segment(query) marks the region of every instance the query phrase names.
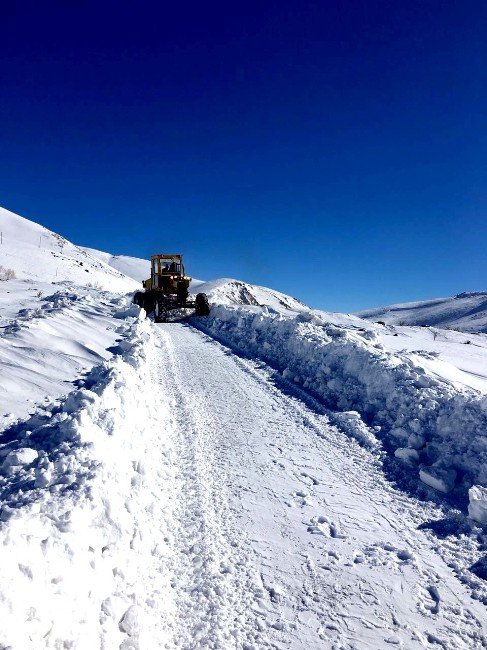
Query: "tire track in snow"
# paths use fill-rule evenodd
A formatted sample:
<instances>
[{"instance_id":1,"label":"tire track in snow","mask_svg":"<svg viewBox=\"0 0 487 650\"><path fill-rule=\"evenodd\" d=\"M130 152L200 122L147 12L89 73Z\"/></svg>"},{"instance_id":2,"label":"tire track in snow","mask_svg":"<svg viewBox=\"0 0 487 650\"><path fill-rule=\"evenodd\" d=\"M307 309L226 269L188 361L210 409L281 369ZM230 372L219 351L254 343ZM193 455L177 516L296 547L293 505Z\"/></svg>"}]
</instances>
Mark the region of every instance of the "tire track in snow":
<instances>
[{"instance_id":1,"label":"tire track in snow","mask_svg":"<svg viewBox=\"0 0 487 650\"><path fill-rule=\"evenodd\" d=\"M405 512L414 505L385 484L373 456L350 441L323 417L313 412L296 397L285 395L272 383L271 374L260 364L235 357L228 349L187 326L172 324L156 328L162 341L161 386L171 395L177 436L179 520L176 545L179 609L179 647L253 648L380 648L392 645L419 649L434 644L448 648L482 648L482 620L462 604L462 599L453 592L459 586ZM235 521L246 533L247 541L239 542ZM220 571L226 565L236 567L233 576Z\"/></svg>"},{"instance_id":2,"label":"tire track in snow","mask_svg":"<svg viewBox=\"0 0 487 650\"><path fill-rule=\"evenodd\" d=\"M249 553L245 549L246 540L236 528L233 515L229 508L226 488L227 477L220 461L221 451L228 443L219 423L213 418L207 402L213 398L200 386L202 394L192 393L186 385L182 367L188 360L185 355L178 355L168 330L159 328L161 356L155 361L154 374L158 379L157 390L166 395L172 407L172 425L175 437L173 461L176 467L173 498L177 503L175 511L175 529L173 533L174 555L172 586L176 596L178 610L173 647L190 648L238 648L267 647L255 621L251 621L253 593L255 589Z\"/></svg>"}]
</instances>

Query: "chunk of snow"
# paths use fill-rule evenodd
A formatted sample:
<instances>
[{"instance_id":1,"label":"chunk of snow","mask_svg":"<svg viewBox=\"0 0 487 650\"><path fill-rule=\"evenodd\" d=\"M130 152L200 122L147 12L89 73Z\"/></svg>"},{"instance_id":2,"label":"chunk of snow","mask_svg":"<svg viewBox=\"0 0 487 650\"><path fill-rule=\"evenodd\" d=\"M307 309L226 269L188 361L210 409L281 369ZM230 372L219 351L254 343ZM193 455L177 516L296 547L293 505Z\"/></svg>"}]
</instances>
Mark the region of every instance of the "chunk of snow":
<instances>
[{"instance_id":1,"label":"chunk of snow","mask_svg":"<svg viewBox=\"0 0 487 650\"><path fill-rule=\"evenodd\" d=\"M34 462L38 457L38 453L34 449L28 448L21 448L10 452L5 459L3 465L4 469L11 467L28 465Z\"/></svg>"},{"instance_id":2,"label":"chunk of snow","mask_svg":"<svg viewBox=\"0 0 487 650\"><path fill-rule=\"evenodd\" d=\"M134 304L127 308L128 309L118 311L114 313L114 318L120 319L133 318L141 319L146 317L146 312L137 305Z\"/></svg>"},{"instance_id":3,"label":"chunk of snow","mask_svg":"<svg viewBox=\"0 0 487 650\"><path fill-rule=\"evenodd\" d=\"M406 448L397 448L394 453L395 457L400 459L408 463L416 463L419 459L419 454L416 449Z\"/></svg>"},{"instance_id":4,"label":"chunk of snow","mask_svg":"<svg viewBox=\"0 0 487 650\"><path fill-rule=\"evenodd\" d=\"M97 397L92 391L86 389L82 389L78 391L73 391L67 398L62 406L62 410L66 413L72 413L89 404L92 404L96 401Z\"/></svg>"},{"instance_id":5,"label":"chunk of snow","mask_svg":"<svg viewBox=\"0 0 487 650\"><path fill-rule=\"evenodd\" d=\"M135 636L139 629L138 613L136 605L133 605L127 609L119 623L119 627L122 632L124 632L130 636Z\"/></svg>"},{"instance_id":6,"label":"chunk of snow","mask_svg":"<svg viewBox=\"0 0 487 650\"><path fill-rule=\"evenodd\" d=\"M408 446L413 449L421 449L425 444L425 440L424 436L416 433L412 433L408 438Z\"/></svg>"},{"instance_id":7,"label":"chunk of snow","mask_svg":"<svg viewBox=\"0 0 487 650\"><path fill-rule=\"evenodd\" d=\"M454 469L444 469L436 467L428 467L426 468L422 468L419 473L421 481L433 488L441 492L446 493L450 492L454 486L457 473Z\"/></svg>"},{"instance_id":8,"label":"chunk of snow","mask_svg":"<svg viewBox=\"0 0 487 650\"><path fill-rule=\"evenodd\" d=\"M355 411L344 411L346 412L334 414L334 420L363 445L370 448L377 446L377 439L370 429L363 421L359 413Z\"/></svg>"},{"instance_id":9,"label":"chunk of snow","mask_svg":"<svg viewBox=\"0 0 487 650\"><path fill-rule=\"evenodd\" d=\"M487 526L487 488L480 486L474 486L469 489L469 504L468 509L469 517L482 524Z\"/></svg>"},{"instance_id":10,"label":"chunk of snow","mask_svg":"<svg viewBox=\"0 0 487 650\"><path fill-rule=\"evenodd\" d=\"M35 474L35 487L42 488L47 487L51 483L52 479L52 472L50 468L37 468Z\"/></svg>"}]
</instances>

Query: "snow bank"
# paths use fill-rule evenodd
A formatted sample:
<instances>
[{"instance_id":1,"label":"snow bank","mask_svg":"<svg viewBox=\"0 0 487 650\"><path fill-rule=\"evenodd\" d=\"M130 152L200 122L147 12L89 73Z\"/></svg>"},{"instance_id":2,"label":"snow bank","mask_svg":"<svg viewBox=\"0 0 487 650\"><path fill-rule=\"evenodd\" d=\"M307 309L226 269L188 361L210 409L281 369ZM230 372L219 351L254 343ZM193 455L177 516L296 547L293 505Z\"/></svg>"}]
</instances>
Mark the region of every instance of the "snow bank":
<instances>
[{"instance_id":1,"label":"snow bank","mask_svg":"<svg viewBox=\"0 0 487 650\"><path fill-rule=\"evenodd\" d=\"M76 287L70 283L51 284L18 280L10 282L8 292L0 293L0 431L13 424L12 418L25 418L39 408L44 408L54 400L60 398L73 388L72 382L85 373L111 356L111 349L120 335L118 331L124 320L113 317L114 311L124 313L132 308L129 304L130 298L90 288Z\"/></svg>"},{"instance_id":2,"label":"snow bank","mask_svg":"<svg viewBox=\"0 0 487 650\"><path fill-rule=\"evenodd\" d=\"M471 518L482 524L487 525L487 489L480 486L472 486L469 491L469 504L468 511Z\"/></svg>"},{"instance_id":3,"label":"snow bank","mask_svg":"<svg viewBox=\"0 0 487 650\"><path fill-rule=\"evenodd\" d=\"M150 437L140 433L144 414L140 407L141 396L148 391L148 360L153 344L150 322L132 317L119 325L122 338L121 354L93 370L80 389L71 393L62 405L4 431L0 440L0 491L2 507L0 515L0 545L3 550L0 568L0 647L24 648L99 647L116 648L161 647L165 639L144 638L150 632L138 603L137 574L141 569L140 563L152 560L151 550L137 532L139 522L150 512L159 517L163 503L152 504L153 492L144 482L147 468L161 461L148 452Z\"/></svg>"},{"instance_id":4,"label":"snow bank","mask_svg":"<svg viewBox=\"0 0 487 650\"><path fill-rule=\"evenodd\" d=\"M346 412L357 411L369 426L375 426L377 435L385 438L396 448L416 450L417 454L398 452L409 463L417 463L422 480L431 486L446 492L454 487L465 492L473 484L487 485L487 399L470 390L456 390L451 384L435 377L405 354L387 352L376 333L369 329L352 329L333 324L310 312L289 317L256 307L214 305L208 319L197 319L198 326L244 353L264 359L288 378L316 395L334 410Z\"/></svg>"}]
</instances>

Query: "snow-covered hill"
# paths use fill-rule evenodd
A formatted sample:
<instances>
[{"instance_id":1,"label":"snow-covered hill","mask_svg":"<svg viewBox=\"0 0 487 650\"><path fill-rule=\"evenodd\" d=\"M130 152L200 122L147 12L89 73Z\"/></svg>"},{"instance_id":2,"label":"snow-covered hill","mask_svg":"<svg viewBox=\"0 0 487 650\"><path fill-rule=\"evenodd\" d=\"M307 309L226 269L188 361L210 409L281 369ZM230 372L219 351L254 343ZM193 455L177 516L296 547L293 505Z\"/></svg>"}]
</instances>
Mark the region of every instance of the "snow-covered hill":
<instances>
[{"instance_id":1,"label":"snow-covered hill","mask_svg":"<svg viewBox=\"0 0 487 650\"><path fill-rule=\"evenodd\" d=\"M0 266L14 272L16 278L48 282L70 281L79 286L93 286L116 292L126 292L134 290L139 285L131 278L55 233L40 225L0 207Z\"/></svg>"},{"instance_id":2,"label":"snow-covered hill","mask_svg":"<svg viewBox=\"0 0 487 650\"><path fill-rule=\"evenodd\" d=\"M280 292L264 287L253 285L237 280L229 278L220 279L208 282L198 282L197 286L192 286L192 291L206 293L210 301L218 304L251 305L264 307L268 307L277 311L294 311L298 312L309 309L306 305L298 300Z\"/></svg>"},{"instance_id":3,"label":"snow-covered hill","mask_svg":"<svg viewBox=\"0 0 487 650\"><path fill-rule=\"evenodd\" d=\"M115 269L121 273L133 279L139 283L146 279L150 276L150 261L144 259L122 255L115 255L94 249L85 247L82 248L93 257L101 261Z\"/></svg>"},{"instance_id":4,"label":"snow-covered hill","mask_svg":"<svg viewBox=\"0 0 487 650\"><path fill-rule=\"evenodd\" d=\"M487 332L487 292L465 292L452 297L391 305L357 312L358 316L372 320L381 320L389 324L399 325L432 326L468 332Z\"/></svg>"}]
</instances>

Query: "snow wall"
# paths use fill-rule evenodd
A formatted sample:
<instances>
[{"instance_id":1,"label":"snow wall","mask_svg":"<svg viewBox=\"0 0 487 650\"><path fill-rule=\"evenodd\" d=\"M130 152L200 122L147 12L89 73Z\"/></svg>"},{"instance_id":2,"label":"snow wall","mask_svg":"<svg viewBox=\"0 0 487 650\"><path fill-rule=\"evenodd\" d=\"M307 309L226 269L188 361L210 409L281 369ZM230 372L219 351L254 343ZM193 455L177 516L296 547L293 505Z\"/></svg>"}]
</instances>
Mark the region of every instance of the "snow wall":
<instances>
[{"instance_id":1,"label":"snow wall","mask_svg":"<svg viewBox=\"0 0 487 650\"><path fill-rule=\"evenodd\" d=\"M387 352L372 330L353 330L330 324L310 312L288 317L266 308L214 305L208 318L195 320L197 326L221 341L246 354L259 357L281 372L284 376L318 397L327 407L336 411L357 411L368 425L376 428L376 435L388 441L396 451L396 456L417 467L422 482L446 493L455 487L464 494L474 484L487 486L487 398L471 390L461 391L430 374L406 356Z\"/></svg>"},{"instance_id":2,"label":"snow wall","mask_svg":"<svg viewBox=\"0 0 487 650\"><path fill-rule=\"evenodd\" d=\"M149 361L155 354L153 328L139 308L133 307L116 315L121 321L121 339L112 359L93 369L79 389L71 392L63 402L48 413L35 415L7 432L12 441L3 447L0 462L0 491L2 498L0 541L3 557L0 569L0 647L19 648L63 647L108 648L165 647L167 639L160 637L144 607L148 594L139 592L144 583L140 576L158 575L157 589L170 594L171 584L165 584L155 567L162 559L154 554L156 540L138 533L139 529L159 530L168 506L153 494L154 477L161 474L161 457L152 450L160 447L153 428L147 425L147 401L143 397L152 389ZM153 416L159 416L164 404L155 404Z\"/></svg>"}]
</instances>

